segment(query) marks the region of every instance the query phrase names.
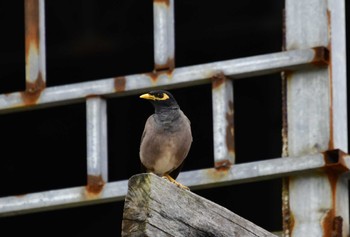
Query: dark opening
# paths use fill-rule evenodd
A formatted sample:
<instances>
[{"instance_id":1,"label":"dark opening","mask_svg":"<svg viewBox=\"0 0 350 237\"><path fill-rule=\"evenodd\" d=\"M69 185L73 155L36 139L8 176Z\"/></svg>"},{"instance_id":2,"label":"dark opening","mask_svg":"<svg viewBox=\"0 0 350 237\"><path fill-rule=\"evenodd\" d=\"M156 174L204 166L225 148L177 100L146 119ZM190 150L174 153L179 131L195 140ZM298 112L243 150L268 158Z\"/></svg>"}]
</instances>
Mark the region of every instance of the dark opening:
<instances>
[{"instance_id":1,"label":"dark opening","mask_svg":"<svg viewBox=\"0 0 350 237\"><path fill-rule=\"evenodd\" d=\"M60 2L52 1L45 1L46 7L47 68L48 86L60 85L132 74L153 71L153 6L151 0L145 1L134 1L124 0L114 1L110 0L104 1L89 0L69 1L65 0Z\"/></svg>"},{"instance_id":2,"label":"dark opening","mask_svg":"<svg viewBox=\"0 0 350 237\"><path fill-rule=\"evenodd\" d=\"M24 49L25 45L24 32L24 4L21 4L17 1L1 1L0 6L0 25L3 33L0 40L2 47L0 47L0 94L5 93L24 90L25 86L25 56Z\"/></svg>"},{"instance_id":3,"label":"dark opening","mask_svg":"<svg viewBox=\"0 0 350 237\"><path fill-rule=\"evenodd\" d=\"M86 181L86 159L85 104L77 104L68 106L45 109L28 112L21 112L3 115L0 116L0 129L2 136L1 155L0 180L3 180L5 185L1 189L0 196L18 195L47 190L85 185Z\"/></svg>"}]
</instances>

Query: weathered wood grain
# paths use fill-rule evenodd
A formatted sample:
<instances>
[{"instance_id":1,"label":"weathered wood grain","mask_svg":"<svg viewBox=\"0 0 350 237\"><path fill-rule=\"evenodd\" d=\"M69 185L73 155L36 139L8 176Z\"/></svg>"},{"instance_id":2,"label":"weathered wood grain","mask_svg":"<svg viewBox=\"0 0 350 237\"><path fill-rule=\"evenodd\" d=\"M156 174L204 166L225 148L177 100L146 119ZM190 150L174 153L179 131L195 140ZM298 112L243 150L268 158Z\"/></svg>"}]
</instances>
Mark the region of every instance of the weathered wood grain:
<instances>
[{"instance_id":1,"label":"weathered wood grain","mask_svg":"<svg viewBox=\"0 0 350 237\"><path fill-rule=\"evenodd\" d=\"M129 181L128 192L125 200L122 227L122 236L207 236L224 237L228 236L232 237L237 236L242 237L261 236L265 237L276 236L261 228L235 214L225 208L218 205L191 192L179 188L168 181L152 174L141 174L131 177Z\"/></svg>"}]
</instances>

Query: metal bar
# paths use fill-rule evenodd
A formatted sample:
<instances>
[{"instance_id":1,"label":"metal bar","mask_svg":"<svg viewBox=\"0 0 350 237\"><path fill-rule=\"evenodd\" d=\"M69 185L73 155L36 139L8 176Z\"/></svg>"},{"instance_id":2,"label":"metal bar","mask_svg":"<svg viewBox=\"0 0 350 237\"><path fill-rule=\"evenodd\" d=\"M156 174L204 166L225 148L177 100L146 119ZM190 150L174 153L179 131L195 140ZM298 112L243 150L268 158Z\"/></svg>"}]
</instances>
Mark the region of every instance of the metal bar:
<instances>
[{"instance_id":1,"label":"metal bar","mask_svg":"<svg viewBox=\"0 0 350 237\"><path fill-rule=\"evenodd\" d=\"M91 97L87 98L86 105L87 133L87 169L88 175L87 192L91 195L98 195L102 191L103 187L108 180L108 169L107 165L108 161L107 154L107 122L106 101L99 97Z\"/></svg>"},{"instance_id":2,"label":"metal bar","mask_svg":"<svg viewBox=\"0 0 350 237\"><path fill-rule=\"evenodd\" d=\"M169 70L173 70L175 66L174 63L174 0L154 0L153 3L154 25L154 52L155 70L162 70L166 69Z\"/></svg>"},{"instance_id":3,"label":"metal bar","mask_svg":"<svg viewBox=\"0 0 350 237\"><path fill-rule=\"evenodd\" d=\"M328 0L328 9L329 27L331 31L331 40L330 44L331 56L330 72L331 88L331 106L332 112L331 123L331 127L333 143L333 148L340 148L347 152L348 150L348 130L347 126L348 122L347 109L347 82L346 41L346 27L345 0ZM350 236L349 224L350 220L349 213L349 198L348 181L342 174L335 182L333 192L335 196L334 201L335 208L333 223L339 215L342 219L342 233L339 235L346 236ZM334 232L340 232L340 230L334 230Z\"/></svg>"},{"instance_id":4,"label":"metal bar","mask_svg":"<svg viewBox=\"0 0 350 237\"><path fill-rule=\"evenodd\" d=\"M123 201L127 191L127 180L122 181L107 183L98 196L92 196L87 194L86 187L78 187L34 193L23 195L6 197L0 198L0 216L10 216L50 210L54 210L66 208L106 202L119 201Z\"/></svg>"},{"instance_id":5,"label":"metal bar","mask_svg":"<svg viewBox=\"0 0 350 237\"><path fill-rule=\"evenodd\" d=\"M294 157L278 158L259 161L233 165L228 169L223 171L219 169L212 168L185 172L181 172L177 180L187 186L191 187L192 190L239 184L250 182L260 181L284 177L287 176L298 176L302 174L314 172L321 172L322 169L337 168L345 170L349 170L350 166L349 167L350 158L349 156L345 156L336 161L326 160L324 154L315 154L313 155L308 155L301 157Z\"/></svg>"},{"instance_id":6,"label":"metal bar","mask_svg":"<svg viewBox=\"0 0 350 237\"><path fill-rule=\"evenodd\" d=\"M177 180L187 186L191 187L192 190L251 182L278 178L293 175L299 175L311 172L320 172L325 169L336 169L350 170L350 156L340 156L339 159L326 159L325 154L315 154L296 158L292 157L272 159L235 165L224 171L213 168L197 170L193 171L181 172ZM94 196L89 195L86 191L87 187L79 187L48 191L17 196L13 196L0 198L0 216L18 215L27 213L65 208L105 202L123 201L127 191L127 180L112 182L106 184L98 195Z\"/></svg>"},{"instance_id":7,"label":"metal bar","mask_svg":"<svg viewBox=\"0 0 350 237\"><path fill-rule=\"evenodd\" d=\"M17 92L0 95L0 113L4 113L24 109L32 109L39 106L52 106L58 104L67 104L79 101L83 101L87 97L92 95L115 96L120 96L139 93L146 90L156 87L176 88L207 83L211 82L210 78L219 73L222 73L232 79L236 79L260 75L270 74L284 70L295 70L318 64L322 64L325 60L326 50L323 48L315 48L311 49L301 49L236 59L174 69L172 72L146 73L113 78L102 79L93 81L53 87L46 88L32 100L27 100L25 92Z\"/></svg>"},{"instance_id":8,"label":"metal bar","mask_svg":"<svg viewBox=\"0 0 350 237\"><path fill-rule=\"evenodd\" d=\"M328 3L328 12L330 19L329 26L332 31L332 36L330 44L331 54L331 58L330 79L337 81L332 84L332 103L333 117L338 116L333 121L332 127L333 131L333 147L346 148L348 145L348 137L344 133L347 129L347 93L346 89L347 87L346 72L347 68L346 55L346 39L345 26L346 22L345 17L345 1L330 0ZM348 149L344 149L345 152Z\"/></svg>"},{"instance_id":9,"label":"metal bar","mask_svg":"<svg viewBox=\"0 0 350 237\"><path fill-rule=\"evenodd\" d=\"M346 112L346 77L344 72L345 64L345 40L333 40L333 38L345 38L344 29L345 22L344 11L344 1L305 0L286 0L286 50L312 47L321 45L330 48L330 63L328 67L310 70L287 73L287 106L288 156L300 156L317 152L321 152L337 148L347 151L347 123ZM340 171L332 170L326 170L321 173L310 173L300 176L289 178L283 192L284 214L283 218L287 223L284 227L284 236L349 236L349 202L347 182ZM337 74L337 78L333 78L333 68L337 62L341 62ZM335 224L341 218L343 222L342 228L335 230ZM333 20L341 26L333 27ZM336 43L343 44L342 46L333 47ZM340 92L340 97L334 94ZM335 109L335 102L339 103ZM330 10L328 3L332 6ZM341 233L334 233L342 230Z\"/></svg>"},{"instance_id":10,"label":"metal bar","mask_svg":"<svg viewBox=\"0 0 350 237\"><path fill-rule=\"evenodd\" d=\"M27 95L23 98L30 101L36 98L45 87L46 81L45 37L45 19L44 0L24 0L25 6L25 41L26 75L26 91Z\"/></svg>"},{"instance_id":11,"label":"metal bar","mask_svg":"<svg viewBox=\"0 0 350 237\"><path fill-rule=\"evenodd\" d=\"M213 77L212 88L212 99L213 121L214 160L215 168L220 169L226 169L230 167L230 165L235 163L234 138L234 117L233 94L233 88L232 81L227 78L223 74L219 74Z\"/></svg>"}]
</instances>

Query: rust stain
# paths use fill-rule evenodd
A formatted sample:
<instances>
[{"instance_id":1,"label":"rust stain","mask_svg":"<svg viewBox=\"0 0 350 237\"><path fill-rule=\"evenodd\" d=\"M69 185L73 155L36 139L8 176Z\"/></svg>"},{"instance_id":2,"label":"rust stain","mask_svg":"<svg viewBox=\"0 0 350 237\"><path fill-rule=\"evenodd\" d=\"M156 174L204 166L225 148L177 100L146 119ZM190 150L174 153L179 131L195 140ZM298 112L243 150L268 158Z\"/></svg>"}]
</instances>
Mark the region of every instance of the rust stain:
<instances>
[{"instance_id":1,"label":"rust stain","mask_svg":"<svg viewBox=\"0 0 350 237\"><path fill-rule=\"evenodd\" d=\"M125 91L126 83L126 78L124 77L117 77L115 78L114 79L114 87L116 92L121 92Z\"/></svg>"},{"instance_id":2,"label":"rust stain","mask_svg":"<svg viewBox=\"0 0 350 237\"><path fill-rule=\"evenodd\" d=\"M333 208L329 210L328 210L326 214L323 218L322 223L323 233L323 237L333 237L332 233L333 231L333 223L335 212Z\"/></svg>"},{"instance_id":3,"label":"rust stain","mask_svg":"<svg viewBox=\"0 0 350 237\"><path fill-rule=\"evenodd\" d=\"M170 6L170 0L153 0L154 4L165 4L166 6Z\"/></svg>"},{"instance_id":4,"label":"rust stain","mask_svg":"<svg viewBox=\"0 0 350 237\"><path fill-rule=\"evenodd\" d=\"M158 71L173 71L175 67L175 60L172 58L168 58L167 62L164 64L155 64L155 70Z\"/></svg>"},{"instance_id":5,"label":"rust stain","mask_svg":"<svg viewBox=\"0 0 350 237\"><path fill-rule=\"evenodd\" d=\"M342 231L343 227L343 218L340 216L336 216L333 221L333 226L332 237L342 237L343 229Z\"/></svg>"},{"instance_id":6,"label":"rust stain","mask_svg":"<svg viewBox=\"0 0 350 237\"><path fill-rule=\"evenodd\" d=\"M146 73L146 75L150 77L152 82L155 83L157 82L159 73L157 71L153 71L149 73Z\"/></svg>"},{"instance_id":7,"label":"rust stain","mask_svg":"<svg viewBox=\"0 0 350 237\"><path fill-rule=\"evenodd\" d=\"M234 137L234 114L233 105L233 101L230 100L228 104L229 105L229 109L226 114L227 127L226 128L226 145L229 152L234 154L235 150Z\"/></svg>"},{"instance_id":8,"label":"rust stain","mask_svg":"<svg viewBox=\"0 0 350 237\"><path fill-rule=\"evenodd\" d=\"M42 75L40 71L37 79L35 82L26 82L26 90L22 92L21 93L22 101L23 101L25 105L31 105L36 103L40 96L43 90L45 89L46 85L42 77Z\"/></svg>"},{"instance_id":9,"label":"rust stain","mask_svg":"<svg viewBox=\"0 0 350 237\"><path fill-rule=\"evenodd\" d=\"M90 196L96 196L100 194L103 189L104 185L105 185L105 181L103 179L101 175L96 176L94 175L88 175L88 178L87 183L88 183L86 187L86 191L89 197Z\"/></svg>"},{"instance_id":10,"label":"rust stain","mask_svg":"<svg viewBox=\"0 0 350 237\"><path fill-rule=\"evenodd\" d=\"M166 70L158 71L154 70L154 71L147 73L146 72L146 76L150 77L151 80L153 84L156 84L158 80L159 76L164 75L165 75L169 78L171 78L173 73L174 72L170 70Z\"/></svg>"},{"instance_id":11,"label":"rust stain","mask_svg":"<svg viewBox=\"0 0 350 237\"><path fill-rule=\"evenodd\" d=\"M315 47L311 49L313 49L315 53L314 57L312 61L312 65L313 64L317 66L324 66L329 64L330 60L330 50L325 47Z\"/></svg>"},{"instance_id":12,"label":"rust stain","mask_svg":"<svg viewBox=\"0 0 350 237\"><path fill-rule=\"evenodd\" d=\"M224 84L227 79L225 75L221 72L220 73L216 73L216 74L212 76L211 81L212 79L212 89L216 89L220 87L220 86Z\"/></svg>"},{"instance_id":13,"label":"rust stain","mask_svg":"<svg viewBox=\"0 0 350 237\"><path fill-rule=\"evenodd\" d=\"M329 68L329 87L330 87L329 91L330 97L329 116L329 136L328 149L331 150L335 148L334 141L334 126L333 128L334 123L333 106L333 86L332 71L332 67L330 63Z\"/></svg>"},{"instance_id":14,"label":"rust stain","mask_svg":"<svg viewBox=\"0 0 350 237\"><path fill-rule=\"evenodd\" d=\"M329 42L331 38L331 12L328 8L326 12L327 16L327 20L328 34Z\"/></svg>"},{"instance_id":15,"label":"rust stain","mask_svg":"<svg viewBox=\"0 0 350 237\"><path fill-rule=\"evenodd\" d=\"M295 219L293 214L290 208L289 197L289 187L290 177L285 177L287 178L283 178L282 183L282 214L283 220L282 218L283 231L284 237L288 237L292 236L292 234L295 224Z\"/></svg>"},{"instance_id":16,"label":"rust stain","mask_svg":"<svg viewBox=\"0 0 350 237\"><path fill-rule=\"evenodd\" d=\"M343 218L340 216L335 216L335 210L333 209L328 210L328 211L323 219L322 225L323 229L323 236L326 237L342 237L343 235Z\"/></svg>"},{"instance_id":17,"label":"rust stain","mask_svg":"<svg viewBox=\"0 0 350 237\"><path fill-rule=\"evenodd\" d=\"M333 126L334 122L333 117L333 86L332 69L332 65L331 60L332 56L331 51L332 53L331 34L331 14L329 10L327 9L328 28L329 36L328 52L328 56L329 66L328 65L329 73L329 84L330 102L329 111L330 115L329 120L330 120L329 124L330 128L330 136L329 140L328 149L331 150L335 148L334 143L334 131Z\"/></svg>"},{"instance_id":18,"label":"rust stain","mask_svg":"<svg viewBox=\"0 0 350 237\"><path fill-rule=\"evenodd\" d=\"M332 208L328 210L325 216L322 220L323 234L324 237L332 237L333 227L333 221L335 217L336 199L336 186L339 175L338 173L331 169L327 169L326 172L329 182L331 186L332 196Z\"/></svg>"},{"instance_id":19,"label":"rust stain","mask_svg":"<svg viewBox=\"0 0 350 237\"><path fill-rule=\"evenodd\" d=\"M342 237L342 220L343 220L341 216L336 216L336 201L337 183L340 175L345 172L350 170L346 167L344 159L345 153L340 150L331 150L324 152L324 157L326 164L324 168L326 174L328 178L331 188L332 194L331 199L332 197L332 206L327 212L322 221L323 232L325 237Z\"/></svg>"},{"instance_id":20,"label":"rust stain","mask_svg":"<svg viewBox=\"0 0 350 237\"><path fill-rule=\"evenodd\" d=\"M283 146L282 144L282 157L287 157L288 155L288 122L287 103L287 84L289 72L285 71L284 70L281 74L282 80L281 86L283 87L281 89L282 93L282 130L281 132Z\"/></svg>"},{"instance_id":21,"label":"rust stain","mask_svg":"<svg viewBox=\"0 0 350 237\"><path fill-rule=\"evenodd\" d=\"M215 170L219 172L226 171L228 171L232 165L232 163L228 160L219 160L221 161L216 161L215 164Z\"/></svg>"},{"instance_id":22,"label":"rust stain","mask_svg":"<svg viewBox=\"0 0 350 237\"><path fill-rule=\"evenodd\" d=\"M218 181L226 177L229 173L229 169L228 165L230 162L225 160L225 161L222 162L225 163L226 161L226 164L224 164L220 167L213 169L208 169L207 174L209 177L215 181ZM215 165L216 167L216 164Z\"/></svg>"},{"instance_id":23,"label":"rust stain","mask_svg":"<svg viewBox=\"0 0 350 237\"><path fill-rule=\"evenodd\" d=\"M37 50L39 47L39 33L40 35L39 28L39 1L37 0L26 0L25 3L25 42L26 58L28 59L30 52L30 47L35 47Z\"/></svg>"}]
</instances>

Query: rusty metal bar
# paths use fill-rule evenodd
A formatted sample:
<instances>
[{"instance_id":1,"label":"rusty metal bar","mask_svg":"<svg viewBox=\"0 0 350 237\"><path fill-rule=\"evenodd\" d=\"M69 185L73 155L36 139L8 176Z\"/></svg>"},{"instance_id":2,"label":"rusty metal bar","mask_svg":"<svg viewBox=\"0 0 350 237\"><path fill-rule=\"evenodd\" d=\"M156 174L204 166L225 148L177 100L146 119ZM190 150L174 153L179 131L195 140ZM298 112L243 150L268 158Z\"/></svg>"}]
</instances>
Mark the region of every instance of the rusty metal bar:
<instances>
[{"instance_id":1,"label":"rusty metal bar","mask_svg":"<svg viewBox=\"0 0 350 237\"><path fill-rule=\"evenodd\" d=\"M328 0L328 21L331 34L331 40L329 45L331 52L331 65L329 69L331 85L331 108L332 112L331 123L331 127L333 143L333 147L342 149L347 152L348 150L348 135L347 96L347 71L346 53L347 49L346 44L346 27L345 0ZM335 195L334 200L334 211L331 222L333 223L332 231L340 236L350 236L349 198L348 181L344 175L332 176L339 179L332 183L333 188L332 193ZM332 178L330 174L327 177ZM342 223L338 221L342 219Z\"/></svg>"},{"instance_id":2,"label":"rusty metal bar","mask_svg":"<svg viewBox=\"0 0 350 237\"><path fill-rule=\"evenodd\" d=\"M234 115L233 92L233 88L232 81L228 79L225 75L219 73L213 77L212 88L212 99L213 121L214 160L214 164L217 169L228 169L230 165L235 163L234 138Z\"/></svg>"},{"instance_id":3,"label":"rusty metal bar","mask_svg":"<svg viewBox=\"0 0 350 237\"><path fill-rule=\"evenodd\" d=\"M330 46L331 54L331 58L330 79L337 81L332 84L332 101L333 117L337 115L337 119L333 119L333 147L347 147L348 143L348 137L344 133L344 129L346 132L346 127L343 126L347 124L347 92L346 94L347 83L346 76L347 78L346 46L346 39L345 26L346 22L345 17L345 1L330 0L328 3L328 10L329 26L332 32Z\"/></svg>"},{"instance_id":4,"label":"rusty metal bar","mask_svg":"<svg viewBox=\"0 0 350 237\"><path fill-rule=\"evenodd\" d=\"M91 195L97 195L102 191L103 187L108 180L108 169L107 162L108 164L107 151L107 120L106 101L101 98L96 96L87 98L86 105L87 133L87 170L88 174L87 185L87 192Z\"/></svg>"},{"instance_id":5,"label":"rusty metal bar","mask_svg":"<svg viewBox=\"0 0 350 237\"><path fill-rule=\"evenodd\" d=\"M321 152L337 148L347 151L346 81L345 38L345 28L344 1L332 0L328 1L320 0L286 0L286 50L319 46L329 47L330 56L329 67L287 73L286 97L288 137L286 146L289 156L300 156L317 152ZM347 181L344 177L341 170L326 170L320 173L310 173L288 179L283 192L284 236L349 236L349 202ZM339 216L343 221L343 228L334 229L334 223ZM333 67L338 68L333 73ZM334 232L342 229L341 233Z\"/></svg>"},{"instance_id":6,"label":"rusty metal bar","mask_svg":"<svg viewBox=\"0 0 350 237\"><path fill-rule=\"evenodd\" d=\"M114 96L122 96L139 93L156 87L177 88L196 85L200 84L211 83L211 78L218 73L222 73L232 79L237 79L274 73L283 70L298 70L309 67L318 67L326 63L327 49L320 47L294 50L249 57L185 67L177 68L170 72L148 73L139 74L122 77L110 78L86 82L46 88L39 93L31 100L27 100L27 94L20 92L9 93L0 95L0 113L3 113L38 107L53 106L59 104L67 104L79 101L84 101L86 97L93 95Z\"/></svg>"},{"instance_id":7,"label":"rusty metal bar","mask_svg":"<svg viewBox=\"0 0 350 237\"><path fill-rule=\"evenodd\" d=\"M236 164L225 170L213 168L185 172L181 172L178 178L179 182L191 187L192 190L223 186L253 182L291 176L295 177L314 172L321 172L324 170L334 170L339 169L344 171L344 173L349 171L350 165L350 157L346 155L340 155L335 159L327 159L324 153L313 154L300 157L291 157L270 159L259 161L240 164Z\"/></svg>"},{"instance_id":8,"label":"rusty metal bar","mask_svg":"<svg viewBox=\"0 0 350 237\"><path fill-rule=\"evenodd\" d=\"M154 0L153 3L154 29L154 52L155 70L173 70L175 66L174 63L174 0Z\"/></svg>"},{"instance_id":9,"label":"rusty metal bar","mask_svg":"<svg viewBox=\"0 0 350 237\"><path fill-rule=\"evenodd\" d=\"M31 100L40 95L40 91L45 88L46 80L46 72L45 39L45 15L44 0L24 0L25 8L25 51L26 73L26 91L27 95L23 99Z\"/></svg>"},{"instance_id":10,"label":"rusty metal bar","mask_svg":"<svg viewBox=\"0 0 350 237\"><path fill-rule=\"evenodd\" d=\"M350 170L350 156L343 155L327 158L324 153L309 155L301 157L296 157L278 158L242 164L237 164L224 171L213 168L190 171L179 173L178 181L189 187L193 190L251 182L279 178L287 176L297 176L313 172L321 172L325 169L330 171L339 169L346 170ZM87 190L87 187L79 187L47 191L17 196L4 197L0 198L0 217L14 215L73 207L106 202L123 201L127 191L127 180L111 182L105 184L98 195L90 195Z\"/></svg>"},{"instance_id":11,"label":"rusty metal bar","mask_svg":"<svg viewBox=\"0 0 350 237\"><path fill-rule=\"evenodd\" d=\"M66 208L106 202L119 201L123 201L127 191L127 185L128 181L116 181L118 182L107 183L98 195L92 196L87 192L86 187L78 187L47 191L17 196L13 196L0 198L0 216L10 216L44 211L61 209Z\"/></svg>"}]
</instances>

